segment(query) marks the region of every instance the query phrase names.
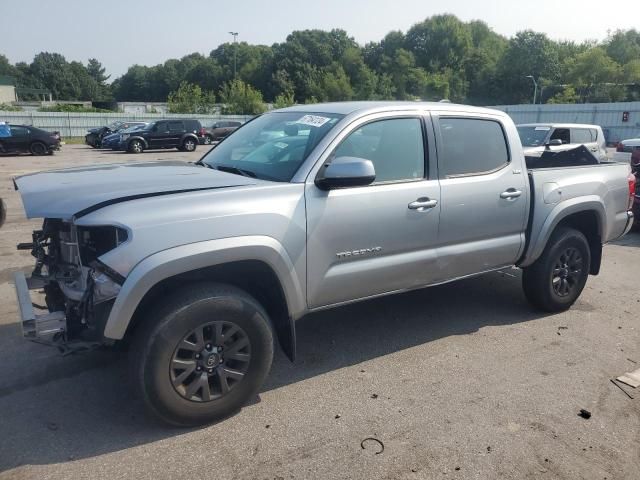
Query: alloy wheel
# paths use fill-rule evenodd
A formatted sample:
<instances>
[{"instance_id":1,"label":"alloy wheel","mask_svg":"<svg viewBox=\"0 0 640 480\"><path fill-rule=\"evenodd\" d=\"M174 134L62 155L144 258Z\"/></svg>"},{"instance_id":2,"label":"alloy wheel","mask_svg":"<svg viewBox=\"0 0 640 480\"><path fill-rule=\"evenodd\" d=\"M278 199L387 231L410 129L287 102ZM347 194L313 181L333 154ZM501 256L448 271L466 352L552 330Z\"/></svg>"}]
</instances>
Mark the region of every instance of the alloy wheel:
<instances>
[{"instance_id":1,"label":"alloy wheel","mask_svg":"<svg viewBox=\"0 0 640 480\"><path fill-rule=\"evenodd\" d=\"M562 252L554 264L551 277L553 289L555 294L561 297L565 297L571 295L579 283L583 272L583 259L578 249L571 247Z\"/></svg>"},{"instance_id":2,"label":"alloy wheel","mask_svg":"<svg viewBox=\"0 0 640 480\"><path fill-rule=\"evenodd\" d=\"M251 358L251 352L249 339L245 332L237 325L231 322L223 321L215 321L200 326L185 335L177 346L171 359L169 375L171 383L178 394L188 400L198 402L208 402L222 398L235 388L243 379L248 369Z\"/></svg>"}]
</instances>

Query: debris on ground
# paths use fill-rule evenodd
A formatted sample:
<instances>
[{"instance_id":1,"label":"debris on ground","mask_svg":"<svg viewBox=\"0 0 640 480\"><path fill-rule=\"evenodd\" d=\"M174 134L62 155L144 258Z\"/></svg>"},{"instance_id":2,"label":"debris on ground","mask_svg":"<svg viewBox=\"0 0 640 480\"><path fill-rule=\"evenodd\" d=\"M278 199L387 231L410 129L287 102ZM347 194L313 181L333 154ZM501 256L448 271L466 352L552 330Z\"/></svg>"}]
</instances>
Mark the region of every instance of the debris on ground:
<instances>
[{"instance_id":1,"label":"debris on ground","mask_svg":"<svg viewBox=\"0 0 640 480\"><path fill-rule=\"evenodd\" d=\"M364 450L371 448L377 449L375 455L383 454L385 448L383 442L376 438L372 437L367 437L361 441L361 448Z\"/></svg>"},{"instance_id":2,"label":"debris on ground","mask_svg":"<svg viewBox=\"0 0 640 480\"><path fill-rule=\"evenodd\" d=\"M631 395L620 385L613 379L610 379L611 384L612 383L622 391L625 395L631 399L635 398Z\"/></svg>"},{"instance_id":3,"label":"debris on ground","mask_svg":"<svg viewBox=\"0 0 640 480\"><path fill-rule=\"evenodd\" d=\"M640 368L632 372L628 372L621 376L617 377L617 380L634 388L640 387Z\"/></svg>"},{"instance_id":4,"label":"debris on ground","mask_svg":"<svg viewBox=\"0 0 640 480\"><path fill-rule=\"evenodd\" d=\"M581 409L578 415L579 416L585 419L587 419L591 418L592 415L591 412L585 409Z\"/></svg>"},{"instance_id":5,"label":"debris on ground","mask_svg":"<svg viewBox=\"0 0 640 480\"><path fill-rule=\"evenodd\" d=\"M337 419L341 418L341 415L340 414L336 414L334 418Z\"/></svg>"},{"instance_id":6,"label":"debris on ground","mask_svg":"<svg viewBox=\"0 0 640 480\"><path fill-rule=\"evenodd\" d=\"M378 394L374 394L376 393L372 394L371 394L370 398L375 399L379 398L378 397Z\"/></svg>"},{"instance_id":7,"label":"debris on ground","mask_svg":"<svg viewBox=\"0 0 640 480\"><path fill-rule=\"evenodd\" d=\"M627 358L628 361L632 363L637 364L638 362L630 358Z\"/></svg>"}]
</instances>

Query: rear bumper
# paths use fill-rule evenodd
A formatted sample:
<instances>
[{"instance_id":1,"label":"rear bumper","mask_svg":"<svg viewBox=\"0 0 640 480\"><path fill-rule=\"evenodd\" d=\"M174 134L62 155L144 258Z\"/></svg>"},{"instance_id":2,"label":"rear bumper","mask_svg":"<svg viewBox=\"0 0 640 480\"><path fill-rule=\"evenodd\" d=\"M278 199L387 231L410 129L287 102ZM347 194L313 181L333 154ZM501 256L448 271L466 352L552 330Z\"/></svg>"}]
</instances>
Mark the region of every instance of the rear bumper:
<instances>
[{"instance_id":1,"label":"rear bumper","mask_svg":"<svg viewBox=\"0 0 640 480\"><path fill-rule=\"evenodd\" d=\"M41 315L36 315L34 307L32 303L29 291L32 289L42 288L41 282L27 277L21 272L14 273L14 279L18 305L18 312L22 328L23 336L27 339L44 343L53 343L56 337L64 334L66 330L66 320L65 313L61 311L57 312L53 312Z\"/></svg>"}]
</instances>

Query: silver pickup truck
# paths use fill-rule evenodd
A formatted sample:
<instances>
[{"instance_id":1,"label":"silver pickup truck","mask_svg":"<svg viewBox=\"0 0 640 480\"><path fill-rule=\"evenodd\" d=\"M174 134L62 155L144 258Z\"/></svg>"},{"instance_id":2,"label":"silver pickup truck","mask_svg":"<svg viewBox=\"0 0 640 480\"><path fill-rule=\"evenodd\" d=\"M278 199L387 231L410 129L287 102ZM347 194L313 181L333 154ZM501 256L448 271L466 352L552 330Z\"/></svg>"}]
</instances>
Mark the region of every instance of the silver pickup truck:
<instances>
[{"instance_id":1,"label":"silver pickup truck","mask_svg":"<svg viewBox=\"0 0 640 480\"><path fill-rule=\"evenodd\" d=\"M598 165L528 170L516 127L504 112L452 104L359 102L298 106L264 114L245 124L195 163L150 162L82 167L23 176L15 179L28 218L44 218L43 228L18 248L31 250L37 262L29 278L18 272L15 281L24 336L71 351L121 343L129 346L134 384L151 411L169 424L192 425L219 419L237 410L257 392L270 369L276 341L291 359L295 356L296 321L308 313L374 297L447 282L515 265L523 269L523 289L534 308L552 312L566 310L577 300L589 276L599 272L603 244L626 234L632 223L633 183L629 165L611 162ZM38 313L32 304L29 289L44 289L47 309Z\"/></svg>"}]
</instances>

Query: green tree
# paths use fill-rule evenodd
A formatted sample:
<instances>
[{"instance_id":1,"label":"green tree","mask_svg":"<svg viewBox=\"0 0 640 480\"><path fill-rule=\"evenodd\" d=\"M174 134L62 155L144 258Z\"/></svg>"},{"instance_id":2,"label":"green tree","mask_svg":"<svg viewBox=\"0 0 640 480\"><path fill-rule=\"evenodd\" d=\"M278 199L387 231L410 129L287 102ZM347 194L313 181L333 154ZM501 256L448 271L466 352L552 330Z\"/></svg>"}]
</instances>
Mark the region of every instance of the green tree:
<instances>
[{"instance_id":1,"label":"green tree","mask_svg":"<svg viewBox=\"0 0 640 480\"><path fill-rule=\"evenodd\" d=\"M214 113L215 109L215 94L212 92L203 92L200 86L188 83L186 81L181 83L179 89L170 93L168 97L168 109L170 113L183 113L206 114Z\"/></svg>"},{"instance_id":2,"label":"green tree","mask_svg":"<svg viewBox=\"0 0 640 480\"><path fill-rule=\"evenodd\" d=\"M431 17L422 22L415 25L407 32L405 45L407 49L415 55L416 64L431 71L441 71L446 68L458 69L462 68L464 61L473 46L470 32L466 25L453 15L446 14Z\"/></svg>"},{"instance_id":3,"label":"green tree","mask_svg":"<svg viewBox=\"0 0 640 480\"><path fill-rule=\"evenodd\" d=\"M608 55L615 61L620 64L626 64L633 60L640 59L640 32L634 29L626 30L618 30L604 42L604 47Z\"/></svg>"},{"instance_id":4,"label":"green tree","mask_svg":"<svg viewBox=\"0 0 640 480\"><path fill-rule=\"evenodd\" d=\"M551 97L546 103L553 104L570 104L577 103L580 98L573 86L567 86L560 92Z\"/></svg>"},{"instance_id":5,"label":"green tree","mask_svg":"<svg viewBox=\"0 0 640 480\"><path fill-rule=\"evenodd\" d=\"M222 87L219 94L222 105L222 114L235 114L256 115L264 112L266 108L263 99L262 94L251 86L241 80L238 79L225 83Z\"/></svg>"},{"instance_id":6,"label":"green tree","mask_svg":"<svg viewBox=\"0 0 640 480\"><path fill-rule=\"evenodd\" d=\"M532 81L526 77L530 75L537 79L541 84L543 79L556 82L560 73L560 65L558 53L554 43L544 34L527 30L518 33L510 39L507 47L496 68L496 78L502 102L509 103L528 103L532 96Z\"/></svg>"},{"instance_id":7,"label":"green tree","mask_svg":"<svg viewBox=\"0 0 640 480\"><path fill-rule=\"evenodd\" d=\"M290 106L295 105L295 101L292 91L287 93L282 93L277 96L276 97L273 103L273 108L278 109L285 108Z\"/></svg>"}]
</instances>

